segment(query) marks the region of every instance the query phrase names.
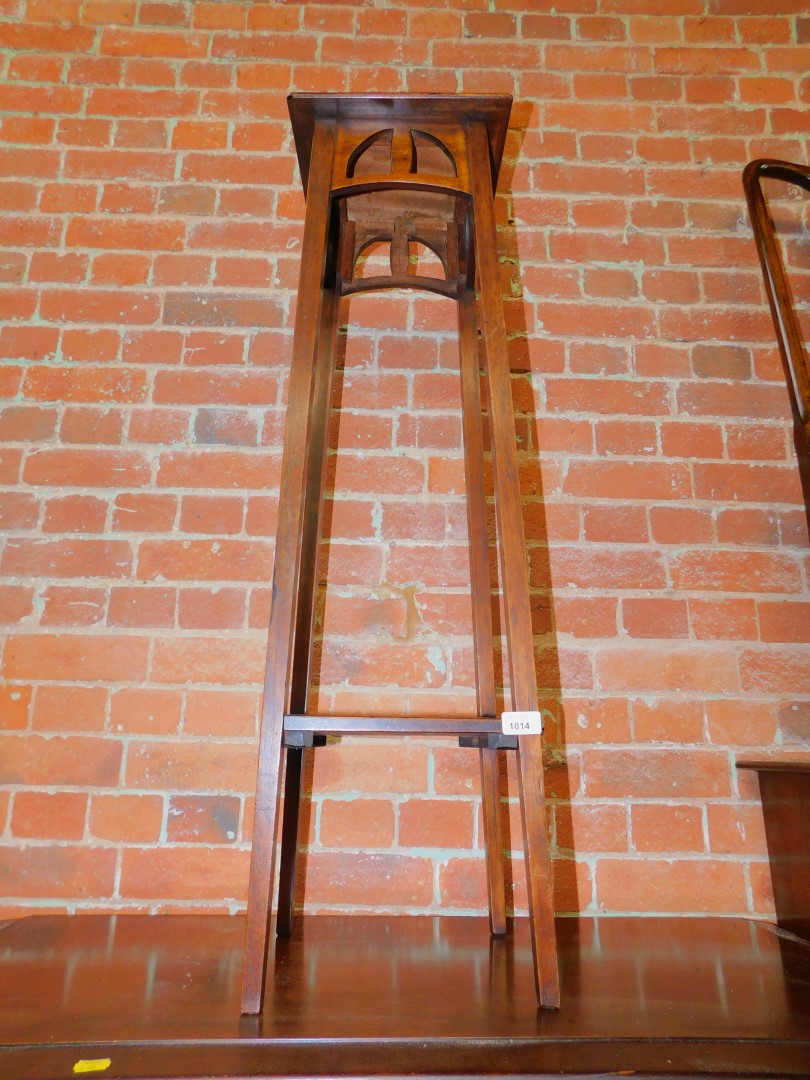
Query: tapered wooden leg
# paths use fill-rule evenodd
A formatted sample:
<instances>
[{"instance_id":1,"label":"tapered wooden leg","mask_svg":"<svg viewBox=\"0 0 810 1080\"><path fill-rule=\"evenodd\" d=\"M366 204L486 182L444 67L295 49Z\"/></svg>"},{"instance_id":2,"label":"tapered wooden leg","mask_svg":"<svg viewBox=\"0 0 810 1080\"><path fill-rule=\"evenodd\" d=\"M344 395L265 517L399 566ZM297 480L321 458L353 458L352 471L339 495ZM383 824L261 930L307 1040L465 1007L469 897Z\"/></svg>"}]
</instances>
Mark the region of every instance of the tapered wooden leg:
<instances>
[{"instance_id":1,"label":"tapered wooden leg","mask_svg":"<svg viewBox=\"0 0 810 1080\"><path fill-rule=\"evenodd\" d=\"M483 483L484 461L479 361L474 292L468 289L459 297L458 312L467 511L470 554L473 627L478 715L493 718L496 714L494 662L492 652L492 624L485 492ZM484 835L491 933L506 934L506 920L503 842L500 813L500 794L497 750L480 749L480 765Z\"/></svg>"},{"instance_id":2,"label":"tapered wooden leg","mask_svg":"<svg viewBox=\"0 0 810 1080\"><path fill-rule=\"evenodd\" d=\"M278 936L287 937L292 934L298 859L298 846L305 752L303 747L293 747L286 750L286 761L284 773L284 808L282 817L276 931Z\"/></svg>"},{"instance_id":3,"label":"tapered wooden leg","mask_svg":"<svg viewBox=\"0 0 810 1080\"><path fill-rule=\"evenodd\" d=\"M301 557L292 662L289 711L298 714L307 712L311 672L314 622L317 603L319 558L323 511L323 486L328 444L336 354L339 302L336 289L326 290L322 303L321 326L310 417L311 437L301 544ZM289 936L292 932L296 885L301 804L306 751L298 747L287 749L286 760L276 930L279 936Z\"/></svg>"},{"instance_id":4,"label":"tapered wooden leg","mask_svg":"<svg viewBox=\"0 0 810 1080\"><path fill-rule=\"evenodd\" d=\"M334 129L316 122L312 148L312 168L304 232L280 491L267 658L262 714L254 828L249 887L241 1011L249 1015L261 1011L265 983L269 921L274 876L284 716L288 701L301 557L305 491L313 435L311 418L329 225L329 184L334 146Z\"/></svg>"},{"instance_id":5,"label":"tapered wooden leg","mask_svg":"<svg viewBox=\"0 0 810 1080\"><path fill-rule=\"evenodd\" d=\"M536 673L510 379L497 252L488 139L484 121L471 121L468 127L468 151L471 181L473 230L480 286L480 317L488 388L496 511L512 705L515 710L537 711ZM541 739L537 736L521 736L518 745L518 766L531 929L538 1002L545 1007L558 1007L560 999L559 976L554 921L553 894L544 787Z\"/></svg>"}]
</instances>

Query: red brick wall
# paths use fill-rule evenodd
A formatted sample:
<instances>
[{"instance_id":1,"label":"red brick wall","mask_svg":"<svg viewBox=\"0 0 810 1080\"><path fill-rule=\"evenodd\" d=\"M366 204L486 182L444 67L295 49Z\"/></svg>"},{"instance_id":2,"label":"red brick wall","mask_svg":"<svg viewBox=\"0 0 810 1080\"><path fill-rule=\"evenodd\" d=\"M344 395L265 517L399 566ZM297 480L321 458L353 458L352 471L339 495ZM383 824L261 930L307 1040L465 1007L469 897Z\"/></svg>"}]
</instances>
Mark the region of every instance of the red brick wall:
<instances>
[{"instance_id":1,"label":"red brick wall","mask_svg":"<svg viewBox=\"0 0 810 1080\"><path fill-rule=\"evenodd\" d=\"M770 913L769 878L755 785L734 771L736 756L810 744L808 538L789 433L788 402L741 197L740 167L761 154L807 161L810 31L805 0L664 0L653 18L643 0L448 0L443 4L170 2L135 0L0 0L0 105L1 515L2 698L1 909L239 910L246 892L258 709L302 207L284 100L288 90L500 92L517 97L498 203L542 695L548 712L548 780L560 911ZM322 710L470 710L472 676L453 311L445 301L389 294L353 301L340 390L339 458L334 474L318 700ZM313 765L306 900L310 909L479 912L485 907L475 753L417 741L324 749ZM512 848L520 849L514 777L508 774ZM790 258L807 266L807 248L793 240ZM519 859L514 874L516 908L524 900Z\"/></svg>"}]
</instances>

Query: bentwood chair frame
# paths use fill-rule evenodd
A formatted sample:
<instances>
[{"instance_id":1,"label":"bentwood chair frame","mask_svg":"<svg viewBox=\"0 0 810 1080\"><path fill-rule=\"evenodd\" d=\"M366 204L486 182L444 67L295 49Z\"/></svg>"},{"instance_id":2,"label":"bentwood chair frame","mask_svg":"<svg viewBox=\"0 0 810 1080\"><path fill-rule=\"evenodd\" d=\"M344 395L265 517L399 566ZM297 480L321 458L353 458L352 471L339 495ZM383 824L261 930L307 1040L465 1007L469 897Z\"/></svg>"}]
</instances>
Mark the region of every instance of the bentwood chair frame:
<instances>
[{"instance_id":1,"label":"bentwood chair frame","mask_svg":"<svg viewBox=\"0 0 810 1080\"><path fill-rule=\"evenodd\" d=\"M807 516L810 526L810 368L792 293L778 239L763 188L763 180L776 180L798 187L810 193L810 166L791 163L774 159L756 159L748 164L743 173L743 184L763 276L789 392L794 424L794 438Z\"/></svg>"}]
</instances>

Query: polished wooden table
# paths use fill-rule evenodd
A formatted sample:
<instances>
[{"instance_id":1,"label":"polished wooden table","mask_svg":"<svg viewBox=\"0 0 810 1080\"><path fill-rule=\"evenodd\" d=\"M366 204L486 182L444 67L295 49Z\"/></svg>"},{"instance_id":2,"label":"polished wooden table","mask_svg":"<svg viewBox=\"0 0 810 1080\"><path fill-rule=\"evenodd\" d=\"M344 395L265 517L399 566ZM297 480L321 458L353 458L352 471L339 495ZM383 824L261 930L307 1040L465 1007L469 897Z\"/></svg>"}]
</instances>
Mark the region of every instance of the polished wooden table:
<instances>
[{"instance_id":1,"label":"polished wooden table","mask_svg":"<svg viewBox=\"0 0 810 1080\"><path fill-rule=\"evenodd\" d=\"M22 1080L73 1076L142 1077L585 1075L798 1077L810 1075L810 945L769 925L735 918L614 918L558 920L563 1004L557 1013L536 1008L528 925L520 919L508 939L491 939L486 918L307 917L291 939L278 939L270 963L276 991L262 1017L240 1018L239 995L244 927L242 918L222 916L41 916L10 922L0 929L0 1076ZM90 1061L96 1071L77 1072L77 1063Z\"/></svg>"},{"instance_id":2,"label":"polished wooden table","mask_svg":"<svg viewBox=\"0 0 810 1080\"><path fill-rule=\"evenodd\" d=\"M777 920L782 928L810 942L810 761L773 758L738 762L738 768L756 772L760 789Z\"/></svg>"}]
</instances>

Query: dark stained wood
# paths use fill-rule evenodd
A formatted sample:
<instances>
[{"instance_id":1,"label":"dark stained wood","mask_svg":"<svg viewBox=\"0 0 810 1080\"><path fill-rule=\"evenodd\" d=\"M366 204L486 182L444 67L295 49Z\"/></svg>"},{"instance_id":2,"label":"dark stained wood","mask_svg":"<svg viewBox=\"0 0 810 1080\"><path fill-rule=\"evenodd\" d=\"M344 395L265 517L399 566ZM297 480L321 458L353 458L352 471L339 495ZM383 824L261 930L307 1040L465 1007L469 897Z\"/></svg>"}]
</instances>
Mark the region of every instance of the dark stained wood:
<instances>
[{"instance_id":1,"label":"dark stained wood","mask_svg":"<svg viewBox=\"0 0 810 1080\"><path fill-rule=\"evenodd\" d=\"M289 110L308 196L281 482L246 935L242 1012L256 1016L263 1006L283 748L287 747L286 791L281 841L277 931L283 938L292 932L304 750L335 734L457 735L460 745L479 748L491 931L499 935L507 930L497 750L516 747L514 736L503 736L496 712L486 511L478 328L480 324L489 408L512 708L537 710L533 646L509 372L494 219L493 185L500 163L512 99L501 97L292 95ZM374 717L318 717L309 714L308 704L323 495L323 477L335 355L337 315L341 295L370 287L428 287L458 300L463 418L479 717L465 719ZM541 1006L557 1007L559 990L540 736L517 741L536 991ZM356 262L369 243L390 243L390 275L359 279ZM441 259L444 280L410 273L410 244L423 243ZM473 286L477 272L479 317Z\"/></svg>"},{"instance_id":2,"label":"dark stained wood","mask_svg":"<svg viewBox=\"0 0 810 1080\"><path fill-rule=\"evenodd\" d=\"M762 185L765 179L775 179L810 192L810 166L790 163L772 159L757 159L747 165L743 174L743 184L759 258L789 392L794 422L794 438L807 516L810 526L810 371L807 354L788 279Z\"/></svg>"},{"instance_id":3,"label":"dark stained wood","mask_svg":"<svg viewBox=\"0 0 810 1080\"><path fill-rule=\"evenodd\" d=\"M334 281L325 282L321 304L321 321L309 416L310 439L304 497L304 513L301 536L301 549L290 683L289 709L303 712L307 711L310 688L315 615L323 512L323 487L328 445L336 354L339 301ZM291 934L294 911L302 785L306 750L302 748L287 748L286 757L277 914L277 932L283 935Z\"/></svg>"},{"instance_id":4,"label":"dark stained wood","mask_svg":"<svg viewBox=\"0 0 810 1080\"><path fill-rule=\"evenodd\" d=\"M309 408L313 397L330 216L329 178L334 147L334 132L326 126L316 125L313 140L314 181L309 191L300 270L299 296L302 300L297 309L281 479L264 690L248 904L242 1000L243 1013L258 1013L263 1002L271 895L273 889L283 737L283 717L288 708L291 663L300 573L306 478L310 475L313 432Z\"/></svg>"},{"instance_id":5,"label":"dark stained wood","mask_svg":"<svg viewBox=\"0 0 810 1080\"><path fill-rule=\"evenodd\" d=\"M501 725L498 719L486 717L465 718L429 717L388 717L289 715L285 718L285 732L310 732L328 735L347 735L351 734L421 736L432 735L477 736L501 733Z\"/></svg>"},{"instance_id":6,"label":"dark stained wood","mask_svg":"<svg viewBox=\"0 0 810 1080\"><path fill-rule=\"evenodd\" d=\"M489 571L487 515L484 485L484 457L483 422L480 387L480 366L474 290L463 287L458 301L459 348L460 358L463 438L472 595L473 633L478 715L495 717L496 713L496 695L493 650L492 601ZM504 846L501 823L499 774L497 750L481 748L479 752L490 924L492 934L503 935L507 932L503 852Z\"/></svg>"},{"instance_id":7,"label":"dark stained wood","mask_svg":"<svg viewBox=\"0 0 810 1080\"><path fill-rule=\"evenodd\" d=\"M316 118L344 123L371 122L382 129L398 121L409 121L428 130L437 125L460 124L469 116L480 116L486 124L493 170L492 179L494 185L502 157L511 108L512 98L506 95L454 95L420 94L396 95L374 94L361 95L341 94L294 93L287 97L303 185L306 193L308 187L314 130Z\"/></svg>"},{"instance_id":8,"label":"dark stained wood","mask_svg":"<svg viewBox=\"0 0 810 1080\"><path fill-rule=\"evenodd\" d=\"M79 1060L111 1058L109 1067L95 1074L112 1080L183 1077L530 1076L744 1077L748 1078L810 1076L810 946L763 923L723 918L613 918L560 920L561 1010L537 1011L527 920L518 920L511 940L490 939L485 918L304 917L291 938L277 938L272 957L273 997L261 1018L240 1018L239 990L244 922L241 916L39 916L12 922L0 931L0 1075L18 1080L63 1080Z\"/></svg>"},{"instance_id":9,"label":"dark stained wood","mask_svg":"<svg viewBox=\"0 0 810 1080\"><path fill-rule=\"evenodd\" d=\"M789 774L810 774L810 760L791 760L765 759L763 760L742 760L737 762L737 768L749 769L762 773L774 772Z\"/></svg>"},{"instance_id":10,"label":"dark stained wood","mask_svg":"<svg viewBox=\"0 0 810 1080\"><path fill-rule=\"evenodd\" d=\"M538 707L533 637L511 389L497 252L493 198L488 165L489 144L484 123L475 119L468 124L468 143L472 196L472 220L480 295L479 301L483 351L488 392L497 525L512 709L536 711ZM539 735L518 738L518 766L528 890L538 1000L546 1007L555 1008L559 1003L559 984L554 928L553 887L548 840L541 742Z\"/></svg>"},{"instance_id":11,"label":"dark stained wood","mask_svg":"<svg viewBox=\"0 0 810 1080\"><path fill-rule=\"evenodd\" d=\"M758 775L777 918L780 927L810 941L810 761L764 761L738 762L738 767L755 771Z\"/></svg>"}]
</instances>

